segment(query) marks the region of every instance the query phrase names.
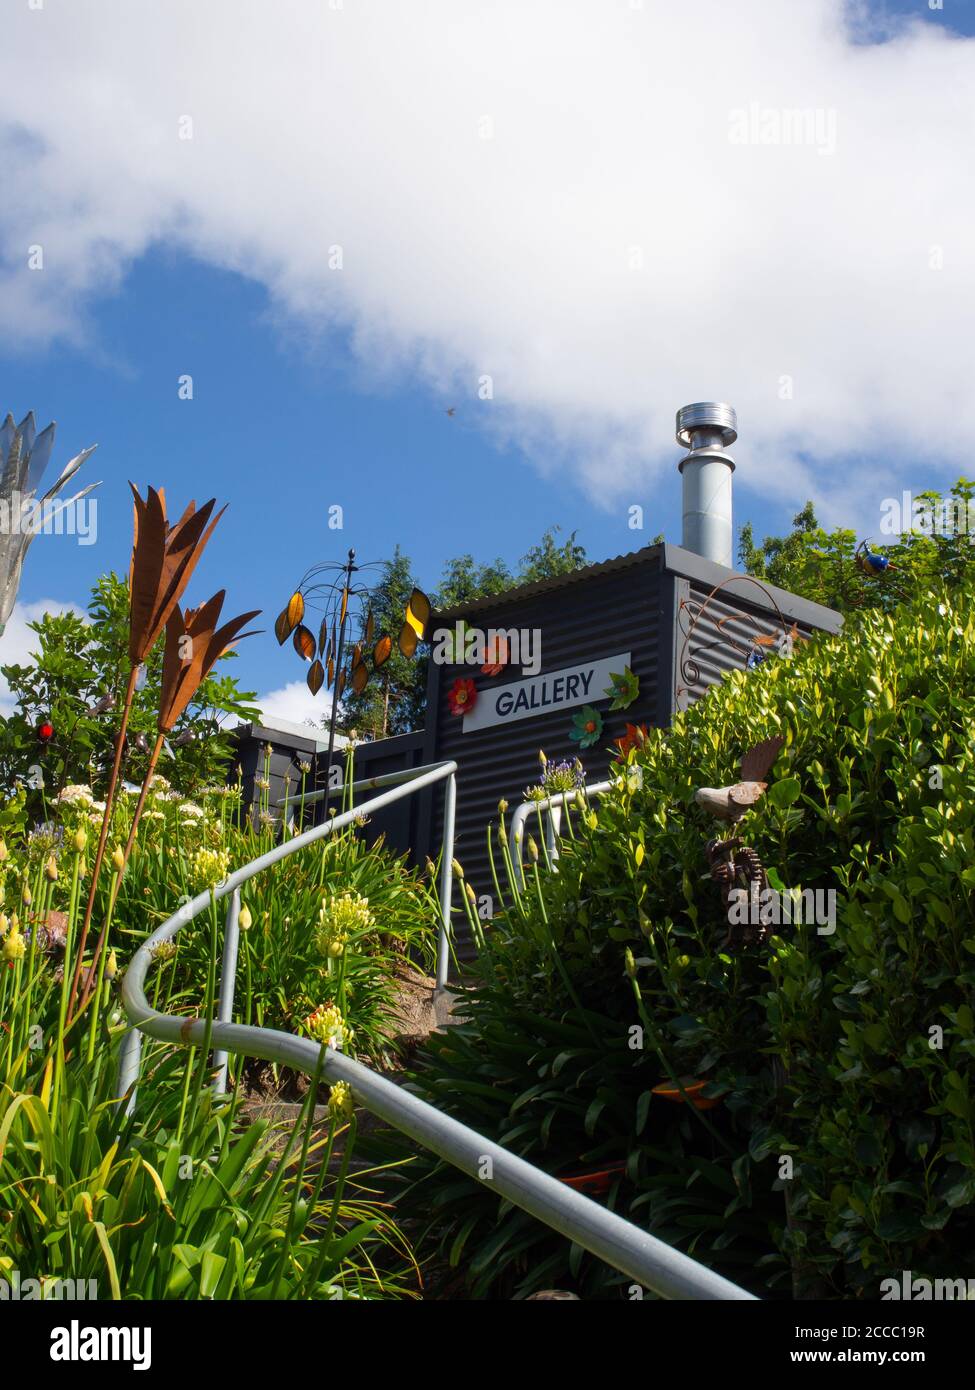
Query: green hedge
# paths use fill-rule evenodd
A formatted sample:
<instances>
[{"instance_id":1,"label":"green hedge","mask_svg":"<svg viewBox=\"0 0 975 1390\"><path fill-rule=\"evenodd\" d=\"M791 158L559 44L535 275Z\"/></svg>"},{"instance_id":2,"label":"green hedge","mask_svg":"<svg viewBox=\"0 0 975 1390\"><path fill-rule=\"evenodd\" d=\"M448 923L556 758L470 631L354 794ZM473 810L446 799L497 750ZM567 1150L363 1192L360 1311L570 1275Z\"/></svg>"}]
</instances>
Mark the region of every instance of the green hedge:
<instances>
[{"instance_id":1,"label":"green hedge","mask_svg":"<svg viewBox=\"0 0 975 1390\"><path fill-rule=\"evenodd\" d=\"M975 626L965 591L885 614L859 614L838 638L820 638L751 673L737 673L616 768L614 789L589 810L573 814L557 875L527 854L528 887L495 918L474 973L467 1023L433 1039L412 1078L420 1093L559 1176L615 1159L626 1163L602 1200L763 1296L880 1298L883 1278L900 1276L975 1277L975 1110L970 1089L975 971ZM474 1296L521 1295L555 1283L594 1296L636 1296L627 1282L434 1159L413 1162L400 1209L423 1211L429 1250L458 1268ZM743 751L776 732L786 738L763 802L742 821L743 838L760 853L775 886L836 892L835 931L782 924L765 945L726 949L728 919L703 853L717 826L692 799L695 787L733 783ZM706 1080L714 1108L701 1112L650 1093L671 1075ZM507 855L503 823L493 832L500 869Z\"/></svg>"}]
</instances>

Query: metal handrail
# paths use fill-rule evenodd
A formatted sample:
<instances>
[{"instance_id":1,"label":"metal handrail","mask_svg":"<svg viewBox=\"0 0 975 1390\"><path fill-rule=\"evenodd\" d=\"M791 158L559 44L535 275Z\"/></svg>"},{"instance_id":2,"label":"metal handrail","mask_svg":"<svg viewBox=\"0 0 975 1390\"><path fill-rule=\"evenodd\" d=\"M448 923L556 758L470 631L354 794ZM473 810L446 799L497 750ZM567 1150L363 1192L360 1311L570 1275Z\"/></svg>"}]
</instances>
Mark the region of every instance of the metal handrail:
<instances>
[{"instance_id":1,"label":"metal handrail","mask_svg":"<svg viewBox=\"0 0 975 1390\"><path fill-rule=\"evenodd\" d=\"M527 817L533 810L540 813L545 810L550 812L546 828L546 845L549 861L553 863L559 858L558 843L562 809L575 799L580 792L587 797L604 794L615 784L611 781L603 781L535 800L522 801L512 815L510 836L512 841L518 848L514 858L515 873L521 889L525 888L524 871L520 849Z\"/></svg>"},{"instance_id":2,"label":"metal handrail","mask_svg":"<svg viewBox=\"0 0 975 1390\"><path fill-rule=\"evenodd\" d=\"M658 1295L666 1299L754 1300L754 1296L629 1222L337 1050L325 1047L321 1074L327 1082L346 1081L358 1103L401 1132ZM280 1031L229 1022L232 999L222 979L217 1021L159 1013L149 1004L144 988L157 945L169 940L211 904L209 890L183 905L147 938L137 950L122 979L121 1000L132 1026L123 1043L117 1094L129 1113L134 1105L143 1033L159 1040L182 1045L202 1045L208 1038L216 1059L229 1053L258 1057L315 1075L323 1049L319 1043ZM405 787L395 788L292 839L238 869L212 891L215 898L231 897L224 930L231 937L237 932L241 885L266 868L350 823L367 811L384 807L403 794L446 779L445 810L453 811L456 764L444 763L425 770ZM450 935L449 877L447 898L442 904L441 930ZM448 851L445 832L444 856L448 867L453 845ZM224 965L230 966L230 950L225 940Z\"/></svg>"}]
</instances>

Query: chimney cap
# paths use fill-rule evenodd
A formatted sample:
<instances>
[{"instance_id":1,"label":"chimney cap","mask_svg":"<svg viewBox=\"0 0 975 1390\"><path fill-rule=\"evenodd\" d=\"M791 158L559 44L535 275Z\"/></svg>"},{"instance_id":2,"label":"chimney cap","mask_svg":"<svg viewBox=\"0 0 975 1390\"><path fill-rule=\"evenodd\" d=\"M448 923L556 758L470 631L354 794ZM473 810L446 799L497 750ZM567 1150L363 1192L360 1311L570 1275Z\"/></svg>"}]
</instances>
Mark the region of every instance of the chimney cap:
<instances>
[{"instance_id":1,"label":"chimney cap","mask_svg":"<svg viewBox=\"0 0 975 1390\"><path fill-rule=\"evenodd\" d=\"M720 433L723 447L731 446L737 438L737 413L729 404L716 402L697 402L685 406L678 410L676 418L676 438L678 443L689 450L696 447L694 436L700 429L708 433Z\"/></svg>"}]
</instances>

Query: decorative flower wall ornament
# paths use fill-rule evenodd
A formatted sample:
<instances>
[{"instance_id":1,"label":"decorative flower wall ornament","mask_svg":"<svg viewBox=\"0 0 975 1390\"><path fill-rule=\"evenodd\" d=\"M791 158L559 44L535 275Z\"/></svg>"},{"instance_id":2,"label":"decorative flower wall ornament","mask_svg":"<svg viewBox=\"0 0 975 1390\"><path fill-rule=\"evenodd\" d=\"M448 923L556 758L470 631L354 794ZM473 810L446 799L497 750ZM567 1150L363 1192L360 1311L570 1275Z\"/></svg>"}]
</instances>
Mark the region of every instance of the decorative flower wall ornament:
<instances>
[{"instance_id":1,"label":"decorative flower wall ornament","mask_svg":"<svg viewBox=\"0 0 975 1390\"><path fill-rule=\"evenodd\" d=\"M623 673L610 672L610 686L605 689L603 693L611 699L610 711L621 711L627 709L637 698L639 694L639 679L634 674L629 666L625 666Z\"/></svg>"},{"instance_id":2,"label":"decorative flower wall ornament","mask_svg":"<svg viewBox=\"0 0 975 1390\"><path fill-rule=\"evenodd\" d=\"M509 650L507 640L499 636L495 636L494 638L485 642L484 650L482 654L485 659L481 669L483 675L490 677L500 675L509 660Z\"/></svg>"},{"instance_id":3,"label":"decorative flower wall ornament","mask_svg":"<svg viewBox=\"0 0 975 1390\"><path fill-rule=\"evenodd\" d=\"M631 749L639 748L644 745L648 737L648 729L646 724L637 725L627 722L625 735L614 740L614 744L619 750L616 761L625 761L627 755Z\"/></svg>"},{"instance_id":4,"label":"decorative flower wall ornament","mask_svg":"<svg viewBox=\"0 0 975 1390\"><path fill-rule=\"evenodd\" d=\"M471 712L477 703L477 689L472 678L458 677L448 691L448 699L451 713L456 716Z\"/></svg>"},{"instance_id":5,"label":"decorative flower wall ornament","mask_svg":"<svg viewBox=\"0 0 975 1390\"><path fill-rule=\"evenodd\" d=\"M601 714L591 705L585 705L573 715L572 724L569 737L579 744L580 748L590 748L598 742L603 730L603 722Z\"/></svg>"}]
</instances>

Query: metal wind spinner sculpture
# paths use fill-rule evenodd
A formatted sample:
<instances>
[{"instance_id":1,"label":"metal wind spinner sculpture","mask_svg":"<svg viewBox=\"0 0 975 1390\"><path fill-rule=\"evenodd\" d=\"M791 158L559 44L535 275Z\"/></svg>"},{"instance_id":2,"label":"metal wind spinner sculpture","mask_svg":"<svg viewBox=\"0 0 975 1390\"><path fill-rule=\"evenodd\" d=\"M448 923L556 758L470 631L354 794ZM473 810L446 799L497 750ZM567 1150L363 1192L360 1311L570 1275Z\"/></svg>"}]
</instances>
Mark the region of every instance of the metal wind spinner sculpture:
<instances>
[{"instance_id":1,"label":"metal wind spinner sculpture","mask_svg":"<svg viewBox=\"0 0 975 1390\"><path fill-rule=\"evenodd\" d=\"M331 767L338 707L347 686L360 695L366 688L371 674L378 672L392 656L393 640L389 634L376 635L369 586L356 583L353 576L379 568L379 561L356 565L356 551L350 548L346 563L327 562L308 570L275 623L275 634L281 646L291 637L296 653L310 664L305 681L314 696L324 687L333 692L326 769ZM412 658L424 637L431 610L429 599L418 589L413 588L397 638L399 649L405 657ZM303 620L309 607L322 612L317 638ZM363 638L350 645L348 638L348 623L355 614Z\"/></svg>"}]
</instances>

